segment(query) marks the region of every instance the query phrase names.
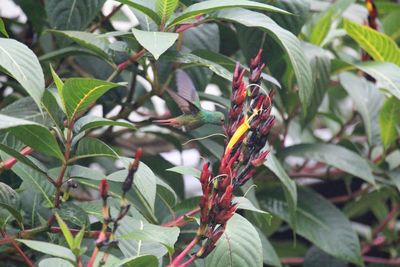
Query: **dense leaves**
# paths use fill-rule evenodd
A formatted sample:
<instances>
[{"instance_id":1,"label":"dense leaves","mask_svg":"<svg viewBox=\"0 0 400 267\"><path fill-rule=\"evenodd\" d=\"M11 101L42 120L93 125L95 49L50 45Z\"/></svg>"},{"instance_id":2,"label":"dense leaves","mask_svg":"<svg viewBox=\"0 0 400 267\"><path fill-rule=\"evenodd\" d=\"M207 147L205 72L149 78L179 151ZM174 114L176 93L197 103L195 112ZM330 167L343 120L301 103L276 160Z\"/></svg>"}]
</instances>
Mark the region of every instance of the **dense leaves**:
<instances>
[{"instance_id":1,"label":"dense leaves","mask_svg":"<svg viewBox=\"0 0 400 267\"><path fill-rule=\"evenodd\" d=\"M399 238L400 184L400 92L399 5L396 1L350 0L324 1L290 0L273 1L243 0L46 0L42 1L8 0L21 8L14 14L0 6L0 181L0 250L2 266L88 266L176 267L195 266L277 266L392 266L400 264ZM192 121L206 122L204 126L191 130Z\"/></svg>"}]
</instances>

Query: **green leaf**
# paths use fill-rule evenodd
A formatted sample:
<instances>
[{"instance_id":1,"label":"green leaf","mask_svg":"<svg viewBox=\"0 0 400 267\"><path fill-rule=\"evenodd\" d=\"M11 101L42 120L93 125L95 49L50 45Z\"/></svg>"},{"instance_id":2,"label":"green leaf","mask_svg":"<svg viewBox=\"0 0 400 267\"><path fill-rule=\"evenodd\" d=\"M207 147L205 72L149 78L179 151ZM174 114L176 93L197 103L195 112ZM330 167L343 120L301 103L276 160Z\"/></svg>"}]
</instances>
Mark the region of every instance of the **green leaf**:
<instances>
[{"instance_id":1,"label":"green leaf","mask_svg":"<svg viewBox=\"0 0 400 267\"><path fill-rule=\"evenodd\" d=\"M102 7L105 1L106 0L66 0L62 1L56 0L46 0L45 7L49 23L52 28L60 30L82 30L86 28L89 24L95 17Z\"/></svg>"},{"instance_id":2,"label":"green leaf","mask_svg":"<svg viewBox=\"0 0 400 267\"><path fill-rule=\"evenodd\" d=\"M92 51L97 55L106 60L109 61L111 60L108 52L110 43L106 35L96 34L87 32L79 31L57 31L53 30L49 32L51 32L61 36L66 37L72 40L82 46Z\"/></svg>"},{"instance_id":3,"label":"green leaf","mask_svg":"<svg viewBox=\"0 0 400 267\"><path fill-rule=\"evenodd\" d=\"M52 255L53 256L65 259L75 262L76 260L74 255L70 249L61 246L46 242L30 240L16 239L16 241L20 242L32 249L48 255Z\"/></svg>"},{"instance_id":4,"label":"green leaf","mask_svg":"<svg viewBox=\"0 0 400 267\"><path fill-rule=\"evenodd\" d=\"M120 121L115 121L100 117L89 115L81 118L75 122L74 127L74 131L77 133L81 132L95 128L105 126L117 126L124 127L129 129L136 130L135 126L132 124L128 122Z\"/></svg>"},{"instance_id":5,"label":"green leaf","mask_svg":"<svg viewBox=\"0 0 400 267\"><path fill-rule=\"evenodd\" d=\"M61 108L66 114L65 105L65 101L63 97L63 92L64 84L63 82L50 64L50 69L53 79L54 82L56 86L58 91L58 95L60 96L61 104Z\"/></svg>"},{"instance_id":6,"label":"green leaf","mask_svg":"<svg viewBox=\"0 0 400 267\"><path fill-rule=\"evenodd\" d=\"M271 266L280 267L282 266L279 258L274 249L274 248L264 234L258 229L257 228L262 245L263 252L262 252L264 264L271 265Z\"/></svg>"},{"instance_id":7,"label":"green leaf","mask_svg":"<svg viewBox=\"0 0 400 267\"><path fill-rule=\"evenodd\" d=\"M128 258L125 259L121 261L117 267L121 266L132 267L158 267L159 265L157 257L156 257L152 255L144 255L142 256L136 256Z\"/></svg>"},{"instance_id":8,"label":"green leaf","mask_svg":"<svg viewBox=\"0 0 400 267\"><path fill-rule=\"evenodd\" d=\"M132 27L132 32L135 37L139 43L153 55L156 60L169 48L173 45L178 38L179 34L175 33L165 32L153 32L143 31L133 28Z\"/></svg>"},{"instance_id":9,"label":"green leaf","mask_svg":"<svg viewBox=\"0 0 400 267\"><path fill-rule=\"evenodd\" d=\"M277 24L293 33L296 37L300 32L302 27L305 23L310 17L310 2L306 0L280 0L282 1L273 2L273 5L277 7L285 10L296 15L292 16L289 16L285 14L278 13L274 13L268 14L270 18L274 20Z\"/></svg>"},{"instance_id":10,"label":"green leaf","mask_svg":"<svg viewBox=\"0 0 400 267\"><path fill-rule=\"evenodd\" d=\"M110 147L107 144L100 140L95 138L89 137L84 137L79 141L77 149L75 155L74 160L91 157L106 157L117 158L119 157L117 153Z\"/></svg>"},{"instance_id":11,"label":"green leaf","mask_svg":"<svg viewBox=\"0 0 400 267\"><path fill-rule=\"evenodd\" d=\"M41 166L40 166L36 164L28 157L22 154L10 147L2 144L1 142L0 145L0 151L4 151L4 152L18 160L18 162L20 162L28 166L41 173L45 174L46 172L46 170L42 169Z\"/></svg>"},{"instance_id":12,"label":"green leaf","mask_svg":"<svg viewBox=\"0 0 400 267\"><path fill-rule=\"evenodd\" d=\"M378 124L378 113L383 101L383 96L377 89L375 84L369 82L362 77L356 75L351 73L344 73L339 75L340 82L343 87L352 99L355 106L357 110L360 114L363 120L364 125L368 140L370 145L379 144L380 140L380 134Z\"/></svg>"},{"instance_id":13,"label":"green leaf","mask_svg":"<svg viewBox=\"0 0 400 267\"><path fill-rule=\"evenodd\" d=\"M269 212L256 208L250 200L244 197L235 197L233 201L233 202L238 204L238 209L246 210L255 212L259 213L264 214L267 220L268 221L270 222L272 218L272 216Z\"/></svg>"},{"instance_id":14,"label":"green leaf","mask_svg":"<svg viewBox=\"0 0 400 267\"><path fill-rule=\"evenodd\" d=\"M289 204L290 212L294 228L295 226L295 217L294 219L296 208L297 210L297 192L296 183L292 180L290 178L279 161L275 156L276 155L269 154L268 158L264 165L274 173L281 182L283 185L286 199Z\"/></svg>"},{"instance_id":15,"label":"green leaf","mask_svg":"<svg viewBox=\"0 0 400 267\"><path fill-rule=\"evenodd\" d=\"M162 22L163 22L167 21L172 14L173 14L178 5L179 1L180 0L157 0L156 3L156 11Z\"/></svg>"},{"instance_id":16,"label":"green leaf","mask_svg":"<svg viewBox=\"0 0 400 267\"><path fill-rule=\"evenodd\" d=\"M293 156L302 157L324 163L330 165L362 179L368 182L373 185L375 184L375 180L370 167L367 161L359 155L352 151L345 148L341 146L330 144L303 144L295 145L285 148L280 155L284 156L282 157Z\"/></svg>"},{"instance_id":17,"label":"green leaf","mask_svg":"<svg viewBox=\"0 0 400 267\"><path fill-rule=\"evenodd\" d=\"M228 222L225 230L222 236L217 242L216 247L210 255L206 257L205 262L207 266L218 266L241 267L252 267L263 266L262 248L262 244L257 231L250 222L249 222L243 217L238 214L235 214Z\"/></svg>"},{"instance_id":18,"label":"green leaf","mask_svg":"<svg viewBox=\"0 0 400 267\"><path fill-rule=\"evenodd\" d=\"M312 74L310 66L301 48L301 45L297 37L288 31L282 28L267 16L257 12L239 9L232 9L219 12L214 17L218 19L227 20L239 23L247 27L256 27L261 29L271 36L284 50L287 54L289 58L298 83L300 100L301 101L303 110L306 115L307 110L312 98L310 97L313 93L312 78Z\"/></svg>"},{"instance_id":19,"label":"green leaf","mask_svg":"<svg viewBox=\"0 0 400 267\"><path fill-rule=\"evenodd\" d=\"M177 173L184 175L189 175L199 179L200 177L201 171L193 167L185 166L175 166L177 167L173 167L166 170L169 171Z\"/></svg>"},{"instance_id":20,"label":"green leaf","mask_svg":"<svg viewBox=\"0 0 400 267\"><path fill-rule=\"evenodd\" d=\"M81 246L82 241L84 237L85 231L85 227L82 227L80 231L76 235L74 239L74 247L75 249L79 249Z\"/></svg>"},{"instance_id":21,"label":"green leaf","mask_svg":"<svg viewBox=\"0 0 400 267\"><path fill-rule=\"evenodd\" d=\"M0 38L0 67L4 69L6 73L15 78L33 99L39 107L45 87L43 72L36 55L25 45L17 41L12 39Z\"/></svg>"},{"instance_id":22,"label":"green leaf","mask_svg":"<svg viewBox=\"0 0 400 267\"><path fill-rule=\"evenodd\" d=\"M90 225L90 221L87 213L81 208L75 204L71 202L65 202L58 211L58 216L59 214L60 218L77 226L82 228L83 227L89 227Z\"/></svg>"},{"instance_id":23,"label":"green leaf","mask_svg":"<svg viewBox=\"0 0 400 267\"><path fill-rule=\"evenodd\" d=\"M42 125L32 122L0 114L0 129L6 129L10 131L10 133L27 145L31 147L35 150L55 157L63 161L64 157L61 151L55 138L47 128Z\"/></svg>"},{"instance_id":24,"label":"green leaf","mask_svg":"<svg viewBox=\"0 0 400 267\"><path fill-rule=\"evenodd\" d=\"M386 148L393 144L396 140L398 136L397 126L400 122L400 100L396 98L392 97L387 99L383 105L379 113L379 124L381 131L382 142Z\"/></svg>"},{"instance_id":25,"label":"green leaf","mask_svg":"<svg viewBox=\"0 0 400 267\"><path fill-rule=\"evenodd\" d=\"M57 258L47 258L42 260L41 260L38 265L40 267L48 267L52 266L63 267L74 267L74 265L70 263L70 262L63 259Z\"/></svg>"},{"instance_id":26,"label":"green leaf","mask_svg":"<svg viewBox=\"0 0 400 267\"><path fill-rule=\"evenodd\" d=\"M141 221L137 222L142 226L138 229L136 229L126 234L119 236L119 238L124 239L140 241L150 241L157 242L163 244L167 248L170 253L174 253L174 245L178 238L180 231L178 227L164 227L156 225L145 223Z\"/></svg>"},{"instance_id":27,"label":"green leaf","mask_svg":"<svg viewBox=\"0 0 400 267\"><path fill-rule=\"evenodd\" d=\"M373 62L363 62L354 64L355 67L365 72L375 78L378 82L378 86L388 91L394 96L400 100L400 67L396 65L391 63Z\"/></svg>"},{"instance_id":28,"label":"green leaf","mask_svg":"<svg viewBox=\"0 0 400 267\"><path fill-rule=\"evenodd\" d=\"M168 27L170 28L176 25L200 15L216 11L223 9L232 8L248 8L266 10L264 11L278 12L286 14L291 14L286 11L275 7L270 5L244 0L235 0L234 2L230 0L212 0L210 1L206 1L194 4L190 6L177 16L172 18L168 23Z\"/></svg>"},{"instance_id":29,"label":"green leaf","mask_svg":"<svg viewBox=\"0 0 400 267\"><path fill-rule=\"evenodd\" d=\"M311 267L329 266L330 267L346 267L349 265L348 264L340 260L336 259L318 248L314 246L307 251L307 252L304 258L304 266Z\"/></svg>"},{"instance_id":30,"label":"green leaf","mask_svg":"<svg viewBox=\"0 0 400 267\"><path fill-rule=\"evenodd\" d=\"M6 220L9 214L11 214L16 220L22 229L23 229L23 225L22 223L23 219L21 214L19 210L20 206L20 198L18 194L10 187L7 184L0 182L0 225L4 223ZM8 211L9 212L3 212L2 209L4 209Z\"/></svg>"},{"instance_id":31,"label":"green leaf","mask_svg":"<svg viewBox=\"0 0 400 267\"><path fill-rule=\"evenodd\" d=\"M313 243L327 253L335 257L355 264L359 266L363 265L361 257L359 242L356 234L347 218L337 208L324 198L309 189L298 187L299 200L296 215L296 232ZM283 193L281 189L277 187L272 187L261 191L257 194L259 198L262 207L284 220L290 223L288 207L283 198Z\"/></svg>"},{"instance_id":32,"label":"green leaf","mask_svg":"<svg viewBox=\"0 0 400 267\"><path fill-rule=\"evenodd\" d=\"M374 60L378 61L382 61L391 62L396 64L400 67L400 50L395 42L390 37L367 26L361 25L351 21L344 19L343 22L344 28L349 36L357 42Z\"/></svg>"},{"instance_id":33,"label":"green leaf","mask_svg":"<svg viewBox=\"0 0 400 267\"><path fill-rule=\"evenodd\" d=\"M153 10L155 9L153 1L145 0L115 0L121 3L125 4L131 7L140 11L152 19L152 20L158 24L160 24L160 18L156 12Z\"/></svg>"},{"instance_id":34,"label":"green leaf","mask_svg":"<svg viewBox=\"0 0 400 267\"><path fill-rule=\"evenodd\" d=\"M0 17L0 33L4 35L5 37L9 38L9 36L5 27L5 25L2 19Z\"/></svg>"},{"instance_id":35,"label":"green leaf","mask_svg":"<svg viewBox=\"0 0 400 267\"><path fill-rule=\"evenodd\" d=\"M65 239L67 243L71 250L75 249L74 238L67 225L59 215L58 213L55 213L56 218L58 225L59 225Z\"/></svg>"},{"instance_id":36,"label":"green leaf","mask_svg":"<svg viewBox=\"0 0 400 267\"><path fill-rule=\"evenodd\" d=\"M120 86L119 84L107 82L99 80L92 79L78 78L71 78L66 81L64 85L63 96L66 105L66 109L67 115L70 120L74 120L83 112L94 102L109 90L118 86Z\"/></svg>"},{"instance_id":37,"label":"green leaf","mask_svg":"<svg viewBox=\"0 0 400 267\"><path fill-rule=\"evenodd\" d=\"M30 189L33 189L39 193L43 198L48 206L53 206L52 196L54 195L55 191L54 187L47 179L46 175L42 173L28 167L20 163L18 163L13 166L12 171L23 180Z\"/></svg>"},{"instance_id":38,"label":"green leaf","mask_svg":"<svg viewBox=\"0 0 400 267\"><path fill-rule=\"evenodd\" d=\"M153 255L159 258L167 253L166 247L158 242L141 240L140 241L132 240L120 239L118 245L125 257L126 258L131 257L135 257L145 255ZM146 223L140 220L134 219L131 217L126 216L121 222L117 230L116 235L123 235L128 234L134 230L139 230L144 229Z\"/></svg>"}]
</instances>

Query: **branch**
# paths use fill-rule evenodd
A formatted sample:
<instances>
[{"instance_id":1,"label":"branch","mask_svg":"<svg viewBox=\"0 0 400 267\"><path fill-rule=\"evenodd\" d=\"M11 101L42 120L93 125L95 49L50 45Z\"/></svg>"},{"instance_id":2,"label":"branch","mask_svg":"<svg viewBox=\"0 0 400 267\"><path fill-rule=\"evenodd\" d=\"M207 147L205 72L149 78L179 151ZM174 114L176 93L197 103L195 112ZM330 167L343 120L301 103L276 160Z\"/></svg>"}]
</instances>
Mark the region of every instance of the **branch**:
<instances>
[{"instance_id":1,"label":"branch","mask_svg":"<svg viewBox=\"0 0 400 267\"><path fill-rule=\"evenodd\" d=\"M119 5L114 7L112 11L106 16L102 17L100 21L93 25L89 30L89 32L93 32L97 29L101 27L102 24L108 20L113 16L122 8L123 4L121 4Z\"/></svg>"},{"instance_id":2,"label":"branch","mask_svg":"<svg viewBox=\"0 0 400 267\"><path fill-rule=\"evenodd\" d=\"M169 222L162 224L162 226L167 227L177 226L178 227L184 226L186 223L185 218L189 216L192 216L196 214L200 211L200 207L196 208L175 219Z\"/></svg>"}]
</instances>

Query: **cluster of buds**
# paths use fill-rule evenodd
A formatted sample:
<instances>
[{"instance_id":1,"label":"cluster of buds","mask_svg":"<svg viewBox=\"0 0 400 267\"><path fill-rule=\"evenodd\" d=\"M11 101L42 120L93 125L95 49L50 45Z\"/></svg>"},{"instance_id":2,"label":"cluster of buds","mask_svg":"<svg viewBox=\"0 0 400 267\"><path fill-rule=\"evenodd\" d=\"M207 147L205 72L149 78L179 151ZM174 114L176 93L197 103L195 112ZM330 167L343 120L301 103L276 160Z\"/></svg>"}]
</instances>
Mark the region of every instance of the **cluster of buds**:
<instances>
[{"instance_id":1,"label":"cluster of buds","mask_svg":"<svg viewBox=\"0 0 400 267\"><path fill-rule=\"evenodd\" d=\"M95 242L96 247L89 262L88 267L92 267L96 258L97 254L101 247L107 246L106 250L100 263L103 264L106 262L109 254L108 251L112 246L117 244L116 233L119 223L127 214L129 212L130 206L125 196L132 187L134 179L134 176L139 167L140 159L143 151L139 148L136 152L135 158L129 166L127 175L122 185L122 196L121 200L119 213L114 217L116 218L111 217L110 208L108 204L109 191L109 187L108 183L106 179L101 180L99 187L99 194L102 200L102 211L103 223L102 228L96 241ZM112 228L111 232L107 232L107 231L111 223L112 224Z\"/></svg>"},{"instance_id":2,"label":"cluster of buds","mask_svg":"<svg viewBox=\"0 0 400 267\"><path fill-rule=\"evenodd\" d=\"M262 80L261 75L265 65L261 61L262 49L250 63L249 85L242 80L246 71L237 64L234 73L232 87L231 106L229 112L228 123L225 127L226 138L225 151L220 162L219 173L216 177L211 173L208 163L204 164L200 178L203 194L200 200L200 226L197 235L206 240L195 256L202 258L207 256L214 248L216 243L223 233L227 222L235 213L237 206L233 200L233 191L254 176L255 168L263 164L269 152L265 147L269 133L274 124L275 119L271 114L271 101L275 92L264 93L260 85Z\"/></svg>"}]
</instances>

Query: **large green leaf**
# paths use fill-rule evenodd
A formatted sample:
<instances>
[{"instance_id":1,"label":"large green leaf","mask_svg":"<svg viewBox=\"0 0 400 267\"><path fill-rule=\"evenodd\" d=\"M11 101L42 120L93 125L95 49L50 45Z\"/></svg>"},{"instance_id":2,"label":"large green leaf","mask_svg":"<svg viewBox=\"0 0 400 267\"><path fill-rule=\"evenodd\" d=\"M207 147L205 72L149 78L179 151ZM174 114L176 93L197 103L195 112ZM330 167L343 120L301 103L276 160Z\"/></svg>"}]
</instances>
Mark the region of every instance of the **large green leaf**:
<instances>
[{"instance_id":1,"label":"large green leaf","mask_svg":"<svg viewBox=\"0 0 400 267\"><path fill-rule=\"evenodd\" d=\"M273 154L269 154L267 161L263 164L274 173L281 182L283 186L285 192L285 196L289 204L290 212L292 219L293 225L295 228L295 211L297 208L297 190L296 183L292 180L290 178L277 158Z\"/></svg>"},{"instance_id":2,"label":"large green leaf","mask_svg":"<svg viewBox=\"0 0 400 267\"><path fill-rule=\"evenodd\" d=\"M347 34L357 42L374 60L379 61L391 62L396 64L400 66L400 50L395 42L390 37L367 26L361 25L350 21L345 19L343 24Z\"/></svg>"},{"instance_id":3,"label":"large green leaf","mask_svg":"<svg viewBox=\"0 0 400 267\"><path fill-rule=\"evenodd\" d=\"M322 266L327 267L344 267L348 266L347 263L346 263L331 256L318 248L314 246L313 245L307 252L304 258L304 266L311 267L318 267Z\"/></svg>"},{"instance_id":4,"label":"large green leaf","mask_svg":"<svg viewBox=\"0 0 400 267\"><path fill-rule=\"evenodd\" d=\"M216 247L211 254L205 260L207 266L216 266L239 267L259 267L263 266L262 248L262 244L257 231L250 222L238 214L235 214L228 222L225 230L223 234L216 244Z\"/></svg>"},{"instance_id":5,"label":"large green leaf","mask_svg":"<svg viewBox=\"0 0 400 267\"><path fill-rule=\"evenodd\" d=\"M385 89L391 93L394 96L400 100L400 67L396 65L391 63L375 62L363 62L354 64L355 67L365 72L376 79L379 83L377 85L381 88Z\"/></svg>"},{"instance_id":6,"label":"large green leaf","mask_svg":"<svg viewBox=\"0 0 400 267\"><path fill-rule=\"evenodd\" d=\"M54 244L46 242L30 240L17 239L17 241L22 243L32 249L48 255L52 255L53 256L58 257L69 260L75 262L75 257L72 252L72 251L65 247L64 247Z\"/></svg>"},{"instance_id":7,"label":"large green leaf","mask_svg":"<svg viewBox=\"0 0 400 267\"><path fill-rule=\"evenodd\" d=\"M272 13L268 14L270 18L274 20L278 24L282 27L288 30L297 36L300 32L303 25L309 19L310 15L310 2L306 0L282 0L280 1L272 2L273 5L277 7L285 10L296 15L292 16L288 16L287 14L276 13Z\"/></svg>"},{"instance_id":8,"label":"large green leaf","mask_svg":"<svg viewBox=\"0 0 400 267\"><path fill-rule=\"evenodd\" d=\"M15 78L35 101L40 108L41 99L44 92L45 86L43 72L36 55L25 45L17 41L12 39L0 38L0 71L3 69L8 74Z\"/></svg>"},{"instance_id":9,"label":"large green leaf","mask_svg":"<svg viewBox=\"0 0 400 267\"><path fill-rule=\"evenodd\" d=\"M10 213L13 216L19 224L22 225L22 216L19 210L20 206L20 198L18 194L10 187L7 184L0 182L0 225L2 225L6 220ZM4 209L9 212L7 212L1 211Z\"/></svg>"},{"instance_id":10,"label":"large green leaf","mask_svg":"<svg viewBox=\"0 0 400 267\"><path fill-rule=\"evenodd\" d=\"M48 18L50 25L53 29L64 30L83 30L94 18L100 10L104 4L105 0L65 0L61 1L57 0L46 0L45 7Z\"/></svg>"},{"instance_id":11,"label":"large green leaf","mask_svg":"<svg viewBox=\"0 0 400 267\"><path fill-rule=\"evenodd\" d=\"M153 55L156 60L169 48L173 45L178 38L179 34L175 33L165 32L154 32L144 31L133 28L132 31L135 37L139 43Z\"/></svg>"},{"instance_id":12,"label":"large green leaf","mask_svg":"<svg viewBox=\"0 0 400 267\"><path fill-rule=\"evenodd\" d=\"M166 247L158 242L141 240L133 240L121 239L118 244L118 245L125 257L133 257L144 255L153 255L157 257L157 258L161 257L167 253ZM123 235L128 234L134 230L139 230L144 229L144 225L146 222L141 221L128 216L126 216L121 222L117 230L117 235Z\"/></svg>"},{"instance_id":13,"label":"large green leaf","mask_svg":"<svg viewBox=\"0 0 400 267\"><path fill-rule=\"evenodd\" d=\"M152 255L145 255L141 256L136 256L128 258L125 259L120 262L118 266L135 267L158 267L159 265L157 257L156 257Z\"/></svg>"},{"instance_id":14,"label":"large green leaf","mask_svg":"<svg viewBox=\"0 0 400 267\"><path fill-rule=\"evenodd\" d=\"M247 27L256 27L265 31L284 49L288 56L292 65L297 81L299 88L299 94L303 109L305 114L312 98L310 97L313 93L312 78L312 74L310 66L301 48L301 45L297 37L288 31L282 28L267 16L260 13L241 9L232 9L218 12L215 16L216 19L227 20L239 23Z\"/></svg>"},{"instance_id":15,"label":"large green leaf","mask_svg":"<svg viewBox=\"0 0 400 267\"><path fill-rule=\"evenodd\" d=\"M168 27L171 27L175 25L180 24L188 20L197 16L223 9L232 8L248 8L266 10L264 11L278 12L286 14L291 14L284 10L275 7L270 5L244 0L235 0L234 2L230 0L211 0L209 1L205 1L191 5L181 13L175 17L172 17L168 23Z\"/></svg>"},{"instance_id":16,"label":"large green leaf","mask_svg":"<svg viewBox=\"0 0 400 267\"><path fill-rule=\"evenodd\" d=\"M179 1L180 0L157 0L156 3L156 11L162 22L163 22L167 21L172 14L173 14L178 5Z\"/></svg>"},{"instance_id":17,"label":"large green leaf","mask_svg":"<svg viewBox=\"0 0 400 267\"><path fill-rule=\"evenodd\" d=\"M23 186L26 186L34 190L40 194L46 202L46 205L53 206L53 202L52 197L54 195L55 189L53 185L49 182L45 174L42 173L28 167L18 162L18 163L13 166L12 171L19 177L24 181ZM27 188L23 187L20 189L24 190Z\"/></svg>"},{"instance_id":18,"label":"large green leaf","mask_svg":"<svg viewBox=\"0 0 400 267\"><path fill-rule=\"evenodd\" d=\"M51 266L64 267L74 267L74 265L68 261L60 258L45 258L39 262L38 267L47 267Z\"/></svg>"},{"instance_id":19,"label":"large green leaf","mask_svg":"<svg viewBox=\"0 0 400 267\"><path fill-rule=\"evenodd\" d=\"M378 124L378 118L379 110L383 101L383 96L377 89L375 84L369 82L362 77L357 76L351 73L344 73L339 75L340 82L343 87L351 97L356 108L362 117L366 133L370 144L379 144L380 140L380 134Z\"/></svg>"},{"instance_id":20,"label":"large green leaf","mask_svg":"<svg viewBox=\"0 0 400 267\"><path fill-rule=\"evenodd\" d=\"M382 141L385 147L392 145L396 140L398 136L397 126L399 125L400 121L400 100L393 97L386 100L379 113L379 124L381 132Z\"/></svg>"},{"instance_id":21,"label":"large green leaf","mask_svg":"<svg viewBox=\"0 0 400 267\"><path fill-rule=\"evenodd\" d=\"M362 179L372 184L375 184L375 180L370 167L367 161L359 155L352 151L340 146L331 144L303 144L295 145L288 147L283 150L281 154L283 157L290 156L304 157L315 161L322 162L342 170L353 175Z\"/></svg>"},{"instance_id":22,"label":"large green leaf","mask_svg":"<svg viewBox=\"0 0 400 267\"><path fill-rule=\"evenodd\" d=\"M92 79L78 78L71 78L66 81L64 85L63 93L62 97L63 97L68 118L71 120L75 119L83 112L94 102L105 93L109 90L118 86L120 86L119 84L107 82L99 80Z\"/></svg>"},{"instance_id":23,"label":"large green leaf","mask_svg":"<svg viewBox=\"0 0 400 267\"><path fill-rule=\"evenodd\" d=\"M65 159L61 151L55 138L48 129L44 126L33 122L12 117L0 114L0 129L6 129L13 135L27 145L31 147L35 150L55 157L62 160Z\"/></svg>"},{"instance_id":24,"label":"large green leaf","mask_svg":"<svg viewBox=\"0 0 400 267\"><path fill-rule=\"evenodd\" d=\"M359 242L356 234L347 218L334 206L324 198L310 190L299 187L298 189L299 198L298 207L296 213L296 232L313 243L327 253L340 259L362 266L362 262ZM283 193L281 189L277 187L272 187L261 191L258 194L261 206L277 216L290 223L288 207L283 197Z\"/></svg>"},{"instance_id":25,"label":"large green leaf","mask_svg":"<svg viewBox=\"0 0 400 267\"><path fill-rule=\"evenodd\" d=\"M257 229L262 244L263 252L263 260L264 264L271 265L271 266L280 267L282 266L279 258L277 254L272 245L262 232L262 231Z\"/></svg>"},{"instance_id":26,"label":"large green leaf","mask_svg":"<svg viewBox=\"0 0 400 267\"><path fill-rule=\"evenodd\" d=\"M154 1L148 0L116 0L119 2L127 5L131 7L140 11L151 19L158 24L160 24L160 18L156 12L154 10L155 8Z\"/></svg>"},{"instance_id":27,"label":"large green leaf","mask_svg":"<svg viewBox=\"0 0 400 267\"><path fill-rule=\"evenodd\" d=\"M100 140L92 137L84 137L79 141L77 149L75 155L74 160L83 158L94 157L105 157L118 158L118 154L110 147L107 144Z\"/></svg>"},{"instance_id":28,"label":"large green leaf","mask_svg":"<svg viewBox=\"0 0 400 267\"><path fill-rule=\"evenodd\" d=\"M128 122L121 121L117 121L106 119L106 118L89 115L81 118L75 122L74 127L74 131L78 133L84 131L95 128L105 126L118 126L123 127L134 130L136 129L134 125Z\"/></svg>"},{"instance_id":29,"label":"large green leaf","mask_svg":"<svg viewBox=\"0 0 400 267\"><path fill-rule=\"evenodd\" d=\"M92 51L101 57L107 60L110 60L108 53L110 43L106 36L87 32L79 31L57 31L53 30L52 32L58 35L63 36L69 38L80 45Z\"/></svg>"},{"instance_id":30,"label":"large green leaf","mask_svg":"<svg viewBox=\"0 0 400 267\"><path fill-rule=\"evenodd\" d=\"M178 238L180 230L176 227L164 227L156 225L146 223L142 221L140 221L135 224L140 224L142 227L138 229L134 229L128 233L118 237L122 239L141 241L151 241L163 244L167 248L170 253L173 253L174 249L174 245Z\"/></svg>"}]
</instances>

